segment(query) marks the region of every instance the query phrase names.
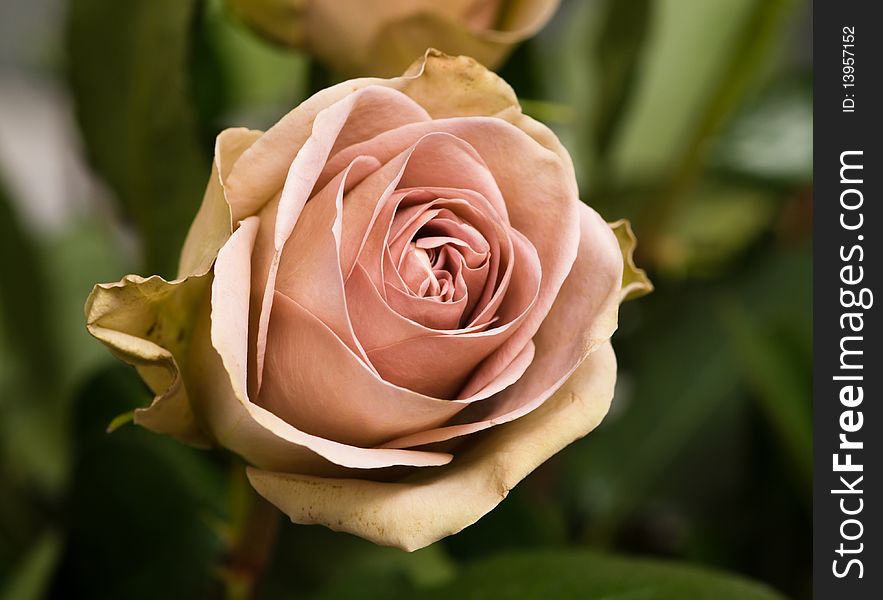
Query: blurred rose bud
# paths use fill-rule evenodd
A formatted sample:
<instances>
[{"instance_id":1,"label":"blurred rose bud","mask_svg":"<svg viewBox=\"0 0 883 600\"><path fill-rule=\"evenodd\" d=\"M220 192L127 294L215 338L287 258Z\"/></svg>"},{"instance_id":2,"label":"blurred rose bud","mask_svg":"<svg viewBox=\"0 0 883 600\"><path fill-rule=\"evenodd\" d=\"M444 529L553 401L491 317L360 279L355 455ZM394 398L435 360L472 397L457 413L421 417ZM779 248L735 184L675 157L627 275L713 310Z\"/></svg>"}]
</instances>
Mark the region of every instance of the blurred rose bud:
<instances>
[{"instance_id":1,"label":"blurred rose bud","mask_svg":"<svg viewBox=\"0 0 883 600\"><path fill-rule=\"evenodd\" d=\"M570 156L549 129L523 114L509 85L473 60L430 51L401 78L350 80L315 94L266 132L230 128L218 137L213 170L202 205L183 248L177 280L128 276L118 283L96 286L86 305L88 330L137 370L157 395L151 406L136 411L136 423L197 445L221 445L250 462L249 479L257 491L299 523L318 523L388 545L414 550L463 529L496 506L513 486L554 453L595 427L608 410L617 371L610 342L623 296L649 290L649 282L630 260L634 240L625 222L609 225L579 199Z\"/></svg>"},{"instance_id":2,"label":"blurred rose bud","mask_svg":"<svg viewBox=\"0 0 883 600\"><path fill-rule=\"evenodd\" d=\"M261 34L281 44L305 49L336 70L348 74L389 76L400 73L429 46L449 53L470 55L491 68L500 64L518 43L536 34L551 19L560 0L230 0L233 11L239 18Z\"/></svg>"}]
</instances>

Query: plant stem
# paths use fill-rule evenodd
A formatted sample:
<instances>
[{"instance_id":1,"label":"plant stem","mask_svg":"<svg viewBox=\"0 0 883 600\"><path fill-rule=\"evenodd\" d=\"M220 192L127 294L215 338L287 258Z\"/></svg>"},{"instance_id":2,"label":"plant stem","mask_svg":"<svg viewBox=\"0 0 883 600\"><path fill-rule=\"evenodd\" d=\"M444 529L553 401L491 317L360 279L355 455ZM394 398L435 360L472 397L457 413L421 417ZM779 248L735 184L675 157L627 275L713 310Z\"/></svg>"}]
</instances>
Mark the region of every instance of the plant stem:
<instances>
[{"instance_id":1,"label":"plant stem","mask_svg":"<svg viewBox=\"0 0 883 600\"><path fill-rule=\"evenodd\" d=\"M231 478L231 532L229 548L223 572L225 587L225 595L228 600L242 600L254 598L261 579L271 561L280 523L280 513L275 507L260 496L252 489L246 478L244 465L236 462Z\"/></svg>"}]
</instances>

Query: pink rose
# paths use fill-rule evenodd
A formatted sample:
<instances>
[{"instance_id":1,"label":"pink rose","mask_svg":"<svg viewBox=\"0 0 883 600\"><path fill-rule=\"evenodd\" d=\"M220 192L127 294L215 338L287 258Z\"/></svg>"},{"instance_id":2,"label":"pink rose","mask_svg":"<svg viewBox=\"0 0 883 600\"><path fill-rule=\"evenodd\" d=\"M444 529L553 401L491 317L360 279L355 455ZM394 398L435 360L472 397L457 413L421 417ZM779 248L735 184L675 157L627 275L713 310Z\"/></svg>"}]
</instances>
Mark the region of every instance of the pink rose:
<instances>
[{"instance_id":1,"label":"pink rose","mask_svg":"<svg viewBox=\"0 0 883 600\"><path fill-rule=\"evenodd\" d=\"M452 54L467 54L492 67L501 63L517 44L538 32L555 13L560 0L229 0L234 13L248 25L265 36L282 44L305 49L338 71L354 74L393 75L402 72L426 47L435 47Z\"/></svg>"},{"instance_id":2,"label":"pink rose","mask_svg":"<svg viewBox=\"0 0 883 600\"><path fill-rule=\"evenodd\" d=\"M422 547L473 523L505 497L508 490L551 455L599 424L612 397L616 366L610 343L623 293L649 287L630 261L631 234L622 222L613 229L579 198L570 158L555 136L543 125L522 114L512 90L501 79L472 60L430 52L401 78L350 80L312 96L265 133L233 128L218 136L214 168L203 203L184 246L177 280L129 276L118 283L96 286L87 304L88 329L139 371L158 396L150 407L136 411L136 423L195 444L217 444L236 452L253 465L248 476L256 490L299 523L319 523L407 550Z\"/></svg>"}]
</instances>

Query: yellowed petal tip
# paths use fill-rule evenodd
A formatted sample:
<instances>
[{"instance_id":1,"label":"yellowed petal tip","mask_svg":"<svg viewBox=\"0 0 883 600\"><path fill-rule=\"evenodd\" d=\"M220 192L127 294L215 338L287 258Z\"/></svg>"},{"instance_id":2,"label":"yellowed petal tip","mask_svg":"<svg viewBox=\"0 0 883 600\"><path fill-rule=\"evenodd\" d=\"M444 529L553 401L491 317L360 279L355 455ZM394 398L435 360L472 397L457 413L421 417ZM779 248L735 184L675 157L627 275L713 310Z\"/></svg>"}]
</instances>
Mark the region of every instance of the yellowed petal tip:
<instances>
[{"instance_id":1,"label":"yellowed petal tip","mask_svg":"<svg viewBox=\"0 0 883 600\"><path fill-rule=\"evenodd\" d=\"M418 103L434 118L473 116L492 116L516 108L520 111L516 95L509 84L474 58L467 56L452 56L434 48L430 48L407 69L402 77L391 81L400 83L399 89Z\"/></svg>"},{"instance_id":2,"label":"yellowed petal tip","mask_svg":"<svg viewBox=\"0 0 883 600\"><path fill-rule=\"evenodd\" d=\"M406 94L419 104L434 118L473 116L487 116L503 119L519 128L544 147L556 153L575 180L572 158L552 130L542 123L524 114L514 91L506 81L473 58L466 56L451 56L434 48L429 48L401 77L383 81L385 85L390 85Z\"/></svg>"},{"instance_id":3,"label":"yellowed petal tip","mask_svg":"<svg viewBox=\"0 0 883 600\"><path fill-rule=\"evenodd\" d=\"M621 301L631 300L650 293L654 288L644 269L637 267L634 260L634 251L637 244L637 240L627 219L621 219L608 224L618 240L623 257L624 266L621 296Z\"/></svg>"},{"instance_id":4,"label":"yellowed petal tip","mask_svg":"<svg viewBox=\"0 0 883 600\"><path fill-rule=\"evenodd\" d=\"M442 467L424 468L399 481L391 483L358 479L340 479L271 472L250 468L247 473L251 484L262 496L285 512L294 523L324 525L334 530L348 532L376 543L413 551L429 545L474 523L503 500L512 488L538 466L573 441L587 434L599 424L609 409L616 377L616 358L608 341L590 355L561 389L540 407L522 418L477 434L450 464Z\"/></svg>"},{"instance_id":5,"label":"yellowed petal tip","mask_svg":"<svg viewBox=\"0 0 883 600\"><path fill-rule=\"evenodd\" d=\"M193 445L208 446L210 441L196 424L181 376L178 362L189 342L189 316L206 289L207 275L168 282L157 276L145 278L130 274L117 283L96 285L86 303L85 311L88 331L107 346L120 359L136 367L142 378L156 395L149 407L136 409L133 418L136 423L159 433L168 434Z\"/></svg>"}]
</instances>

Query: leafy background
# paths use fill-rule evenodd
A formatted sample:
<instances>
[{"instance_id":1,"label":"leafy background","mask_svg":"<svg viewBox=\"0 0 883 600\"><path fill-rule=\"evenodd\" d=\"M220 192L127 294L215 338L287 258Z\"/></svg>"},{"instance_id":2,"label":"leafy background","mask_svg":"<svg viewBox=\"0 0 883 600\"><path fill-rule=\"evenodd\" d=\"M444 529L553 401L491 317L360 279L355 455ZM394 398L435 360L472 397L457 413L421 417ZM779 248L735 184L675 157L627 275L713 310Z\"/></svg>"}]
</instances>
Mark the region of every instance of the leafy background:
<instances>
[{"instance_id":1,"label":"leafy background","mask_svg":"<svg viewBox=\"0 0 883 600\"><path fill-rule=\"evenodd\" d=\"M616 339L621 374L612 411L600 428L538 469L493 513L458 535L411 555L320 528L282 524L273 553L251 591L260 598L561 597L639 599L810 597L812 75L810 6L796 0L568 0L543 32L520 47L500 70L523 100L524 110L553 127L574 155L583 197L610 219L630 217L640 238L639 258L658 286L655 294L625 305ZM298 102L336 77L304 55L266 44L232 20L219 0L7 0L0 9L0 598L79 597L97 598L218 597L248 593L249 557L237 562L249 497L238 466L226 454L194 450L131 425L106 433L112 418L150 400L133 370L118 363L85 333L81 306L92 284L132 272L169 274L209 173L213 136L226 125L268 126Z\"/></svg>"}]
</instances>

